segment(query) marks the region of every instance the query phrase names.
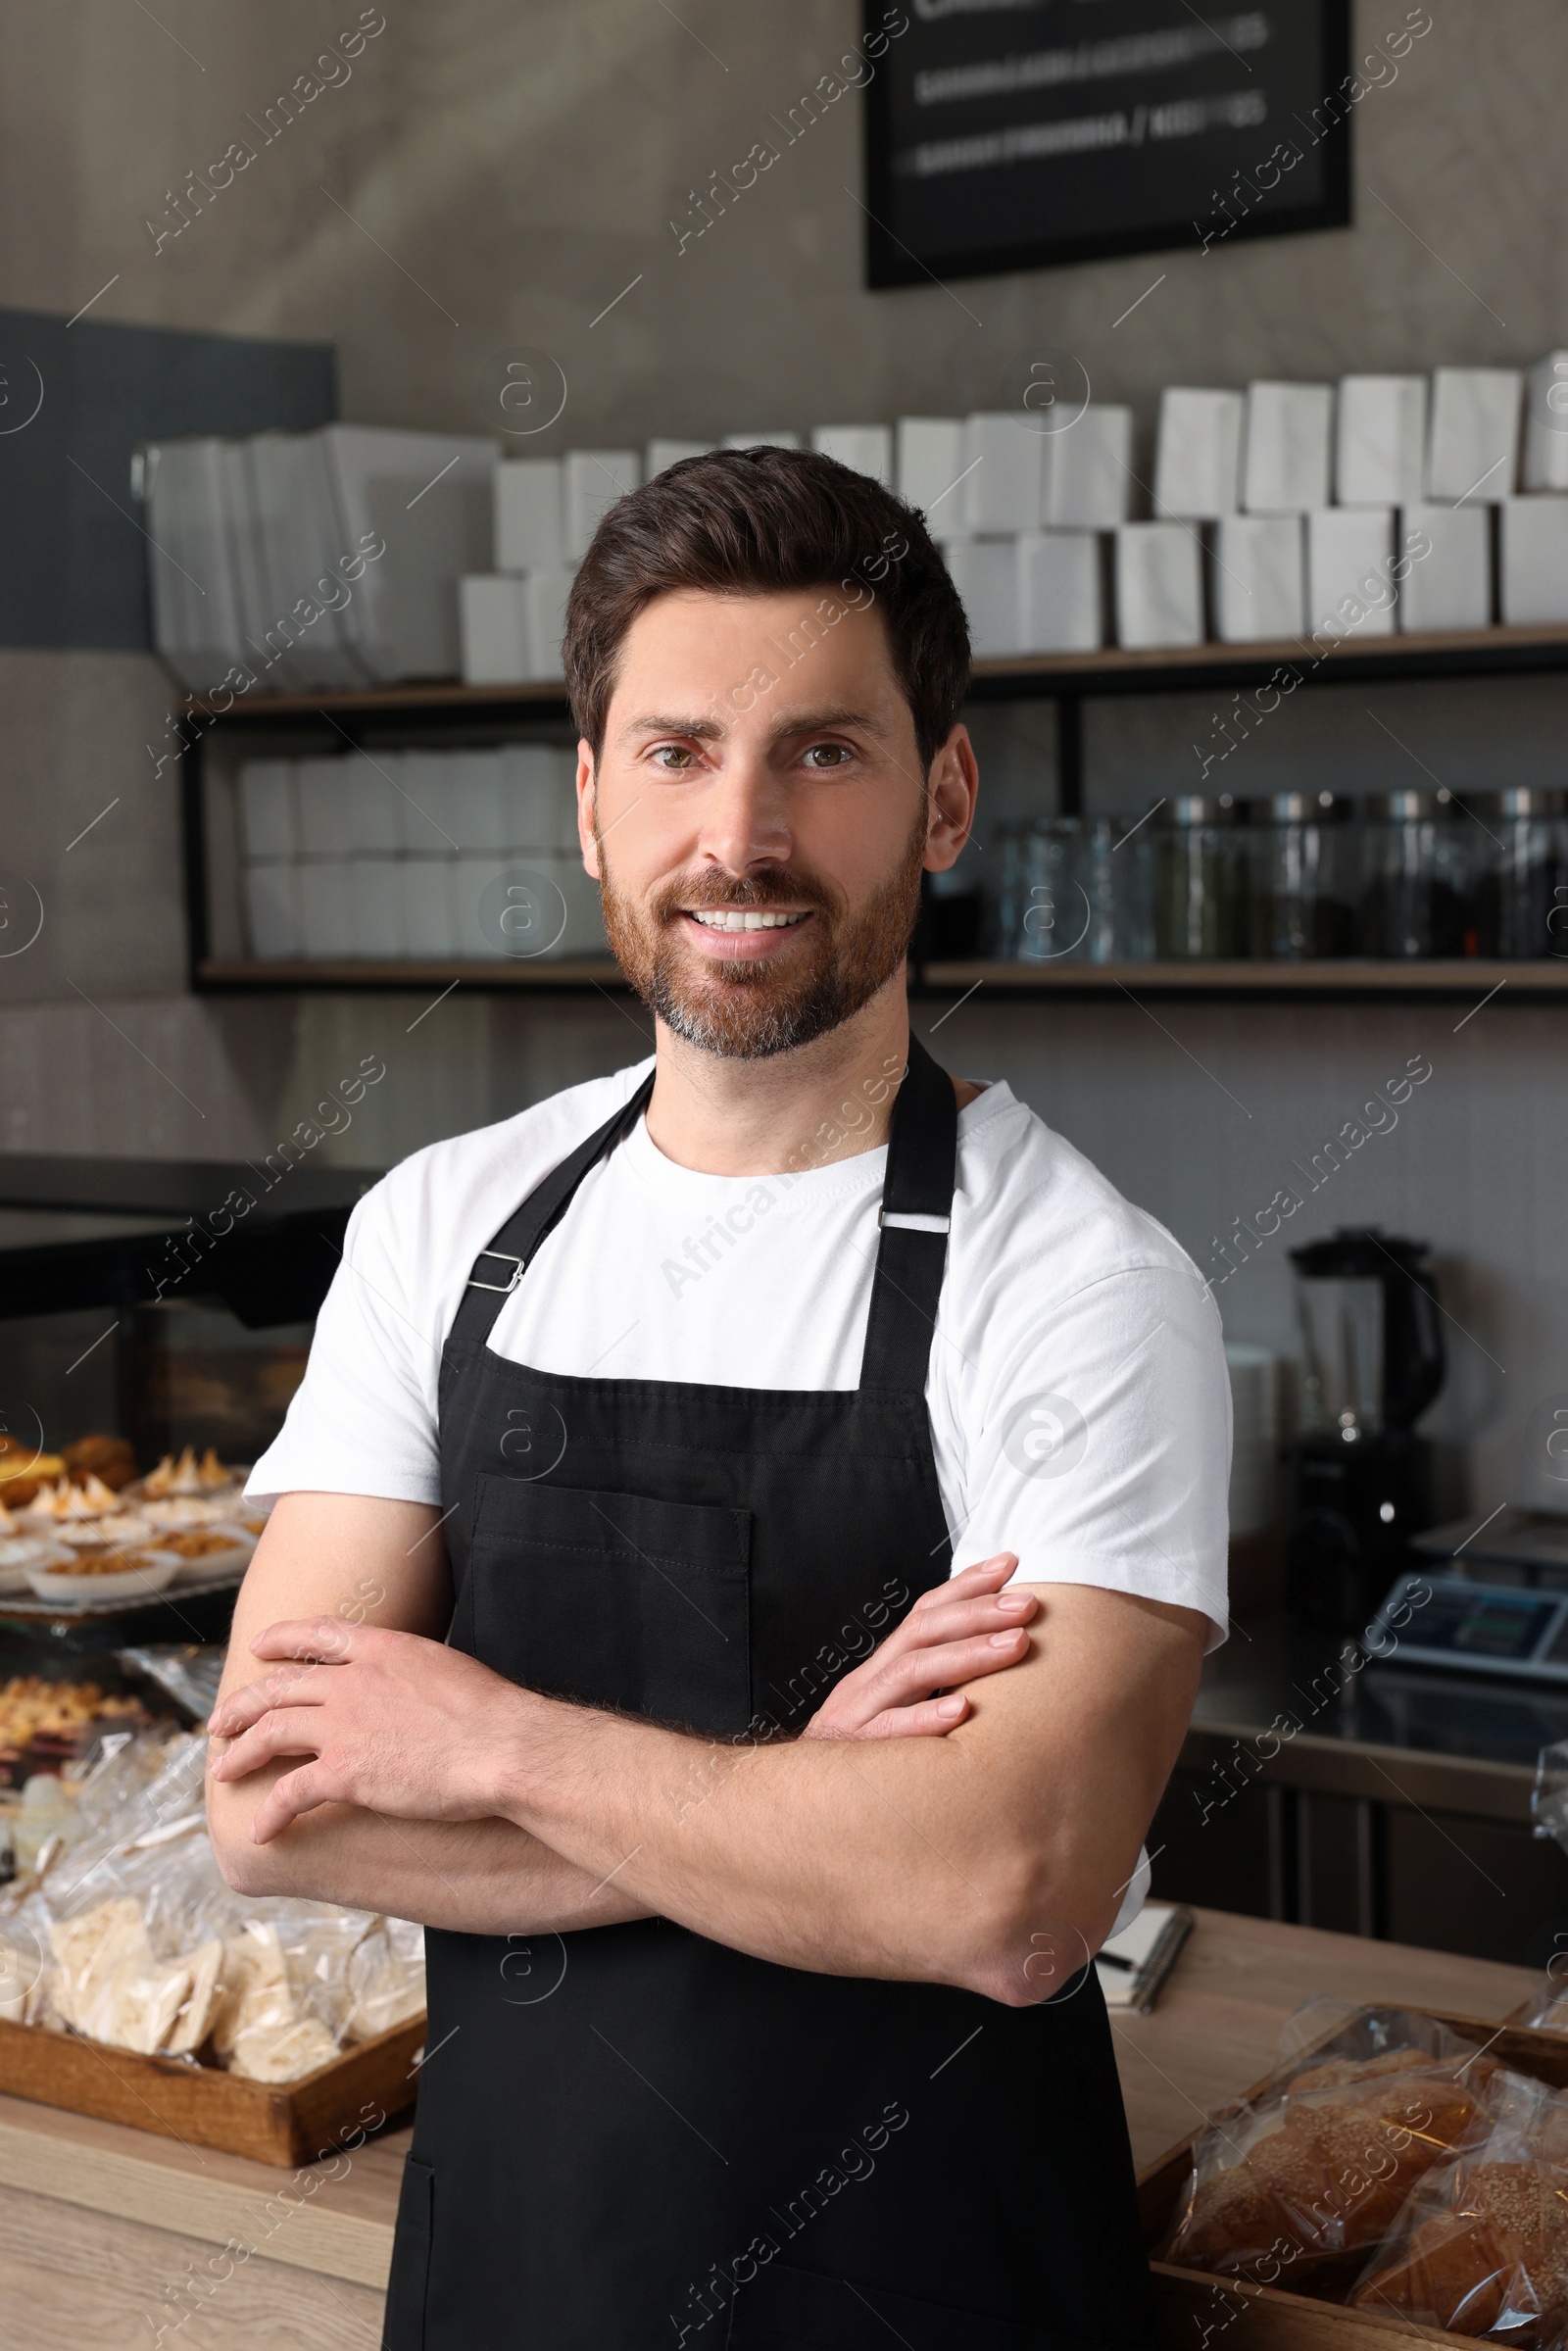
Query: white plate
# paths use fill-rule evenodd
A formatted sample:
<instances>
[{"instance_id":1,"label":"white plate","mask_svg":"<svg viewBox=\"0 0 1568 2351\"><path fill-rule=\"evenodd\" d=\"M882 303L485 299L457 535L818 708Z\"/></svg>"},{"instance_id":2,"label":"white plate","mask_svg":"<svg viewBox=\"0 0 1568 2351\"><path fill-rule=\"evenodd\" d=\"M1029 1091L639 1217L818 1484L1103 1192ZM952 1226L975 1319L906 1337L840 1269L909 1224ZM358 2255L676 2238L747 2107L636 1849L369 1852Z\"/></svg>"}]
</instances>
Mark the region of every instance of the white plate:
<instances>
[{"instance_id":1,"label":"white plate","mask_svg":"<svg viewBox=\"0 0 1568 2351\"><path fill-rule=\"evenodd\" d=\"M176 1580L182 1583L207 1582L240 1573L247 1566L256 1546L256 1539L241 1531L224 1526L216 1526L199 1532L229 1538L225 1548L192 1556L161 1547L159 1541L154 1539L141 1547L140 1555L161 1560L173 1558L177 1568Z\"/></svg>"},{"instance_id":2,"label":"white plate","mask_svg":"<svg viewBox=\"0 0 1568 2351\"><path fill-rule=\"evenodd\" d=\"M184 1562L174 1554L142 1552L137 1555L145 1564L120 1572L86 1575L36 1568L25 1570L28 1583L37 1596L48 1601L75 1606L101 1601L150 1597L168 1588Z\"/></svg>"},{"instance_id":3,"label":"white plate","mask_svg":"<svg viewBox=\"0 0 1568 2351\"><path fill-rule=\"evenodd\" d=\"M74 1555L67 1547L56 1543L35 1539L14 1537L0 1540L0 1594L24 1592L29 1589L29 1572L69 1563Z\"/></svg>"}]
</instances>

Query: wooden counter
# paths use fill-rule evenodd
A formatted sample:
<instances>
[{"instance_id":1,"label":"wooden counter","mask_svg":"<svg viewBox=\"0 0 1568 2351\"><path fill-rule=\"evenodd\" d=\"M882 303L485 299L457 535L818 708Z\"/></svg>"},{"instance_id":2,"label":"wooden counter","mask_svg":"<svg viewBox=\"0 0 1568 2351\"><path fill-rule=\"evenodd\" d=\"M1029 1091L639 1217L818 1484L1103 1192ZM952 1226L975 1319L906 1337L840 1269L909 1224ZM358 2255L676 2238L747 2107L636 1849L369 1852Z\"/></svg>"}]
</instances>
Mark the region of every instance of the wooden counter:
<instances>
[{"instance_id":1,"label":"wooden counter","mask_svg":"<svg viewBox=\"0 0 1568 2351\"><path fill-rule=\"evenodd\" d=\"M339 2164L296 2175L9 2098L0 2098L0 2298L8 2351L376 2351L398 2186L410 2128L387 2131ZM1205 2110L1267 2071L1284 2018L1314 1993L1431 2006L1500 2019L1539 1980L1521 1969L1205 1910L1152 2016L1112 2018L1135 2159L1141 2167L1183 2135ZM225 2278L214 2277L233 2260L220 2250L232 2239L257 2249Z\"/></svg>"}]
</instances>

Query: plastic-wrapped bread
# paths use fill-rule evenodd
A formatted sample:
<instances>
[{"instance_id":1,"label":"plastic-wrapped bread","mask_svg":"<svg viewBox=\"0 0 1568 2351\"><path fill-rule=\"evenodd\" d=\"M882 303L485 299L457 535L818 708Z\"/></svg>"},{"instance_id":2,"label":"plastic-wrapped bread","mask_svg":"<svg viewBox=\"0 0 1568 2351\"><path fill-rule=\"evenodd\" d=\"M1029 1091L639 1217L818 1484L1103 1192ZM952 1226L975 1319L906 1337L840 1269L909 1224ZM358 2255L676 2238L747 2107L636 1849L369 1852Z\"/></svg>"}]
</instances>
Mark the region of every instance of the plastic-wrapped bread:
<instances>
[{"instance_id":1,"label":"plastic-wrapped bread","mask_svg":"<svg viewBox=\"0 0 1568 2351\"><path fill-rule=\"evenodd\" d=\"M1432 2173L1402 2215L1393 2242L1376 2253L1351 2298L1353 2308L1392 2313L1470 2338L1502 2341L1526 2351L1561 2351L1568 2342L1568 2170L1560 2158L1568 2152L1568 2101L1538 2083L1504 2076L1495 2122L1484 2144Z\"/></svg>"},{"instance_id":2,"label":"plastic-wrapped bread","mask_svg":"<svg viewBox=\"0 0 1568 2351\"><path fill-rule=\"evenodd\" d=\"M1311 2003L1288 2026L1282 2069L1250 2103L1220 2112L1197 2141L1188 2192L1167 2243L1165 2259L1226 2276L1256 2276L1266 2264L1279 2274L1281 2247L1288 2248L1281 2282L1319 2293L1332 2283L1348 2282L1394 2225L1407 2197L1430 2170L1489 2127L1483 2099L1496 2064L1430 2019L1408 2011L1348 2008L1344 2003Z\"/></svg>"},{"instance_id":3,"label":"plastic-wrapped bread","mask_svg":"<svg viewBox=\"0 0 1568 2351\"><path fill-rule=\"evenodd\" d=\"M1451 2059L1266 2102L1200 2141L1193 2193L1165 2257L1176 2263L1224 2275L1240 2275L1266 2261L1282 2240L1292 2251L1293 2282L1324 2264L1362 2255L1388 2233L1409 2192L1433 2165L1450 2153L1475 2129L1480 2111L1476 2095L1455 2077ZM1240 2160L1224 2160L1239 2145Z\"/></svg>"}]
</instances>

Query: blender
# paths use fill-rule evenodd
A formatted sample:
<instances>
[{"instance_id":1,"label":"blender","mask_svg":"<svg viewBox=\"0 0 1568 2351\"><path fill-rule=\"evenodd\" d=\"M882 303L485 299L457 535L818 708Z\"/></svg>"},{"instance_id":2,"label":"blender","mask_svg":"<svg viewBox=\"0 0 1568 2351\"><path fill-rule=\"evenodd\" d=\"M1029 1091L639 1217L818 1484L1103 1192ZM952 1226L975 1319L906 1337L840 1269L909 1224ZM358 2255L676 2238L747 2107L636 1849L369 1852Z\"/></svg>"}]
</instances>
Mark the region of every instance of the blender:
<instances>
[{"instance_id":1,"label":"blender","mask_svg":"<svg viewBox=\"0 0 1568 2351\"><path fill-rule=\"evenodd\" d=\"M1404 1563L1408 1537L1433 1523L1432 1449L1413 1425L1440 1392L1446 1368L1435 1280L1425 1264L1430 1247L1370 1228L1342 1228L1330 1238L1293 1249L1303 1361L1302 1427L1293 1450L1288 1546L1288 1597L1293 1614L1311 1624L1349 1632L1364 1627Z\"/></svg>"}]
</instances>

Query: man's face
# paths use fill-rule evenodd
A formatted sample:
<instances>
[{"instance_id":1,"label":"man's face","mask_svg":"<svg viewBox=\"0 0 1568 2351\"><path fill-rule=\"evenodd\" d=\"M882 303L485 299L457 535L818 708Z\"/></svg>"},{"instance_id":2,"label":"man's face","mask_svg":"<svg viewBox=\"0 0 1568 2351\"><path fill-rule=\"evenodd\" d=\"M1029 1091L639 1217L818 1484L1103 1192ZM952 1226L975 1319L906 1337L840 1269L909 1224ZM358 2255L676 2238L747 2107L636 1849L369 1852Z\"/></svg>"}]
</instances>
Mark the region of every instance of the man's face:
<instances>
[{"instance_id":1,"label":"man's face","mask_svg":"<svg viewBox=\"0 0 1568 2351\"><path fill-rule=\"evenodd\" d=\"M768 1056L808 1044L858 1012L903 966L916 915L921 868L944 869L958 856L973 810L973 758L958 727L926 778L875 606L853 609L834 591L743 596L682 591L657 599L627 631L597 768L588 744L579 746L579 828L587 868L600 877L609 939L632 985L672 1031L709 1051L741 1057Z\"/></svg>"}]
</instances>

